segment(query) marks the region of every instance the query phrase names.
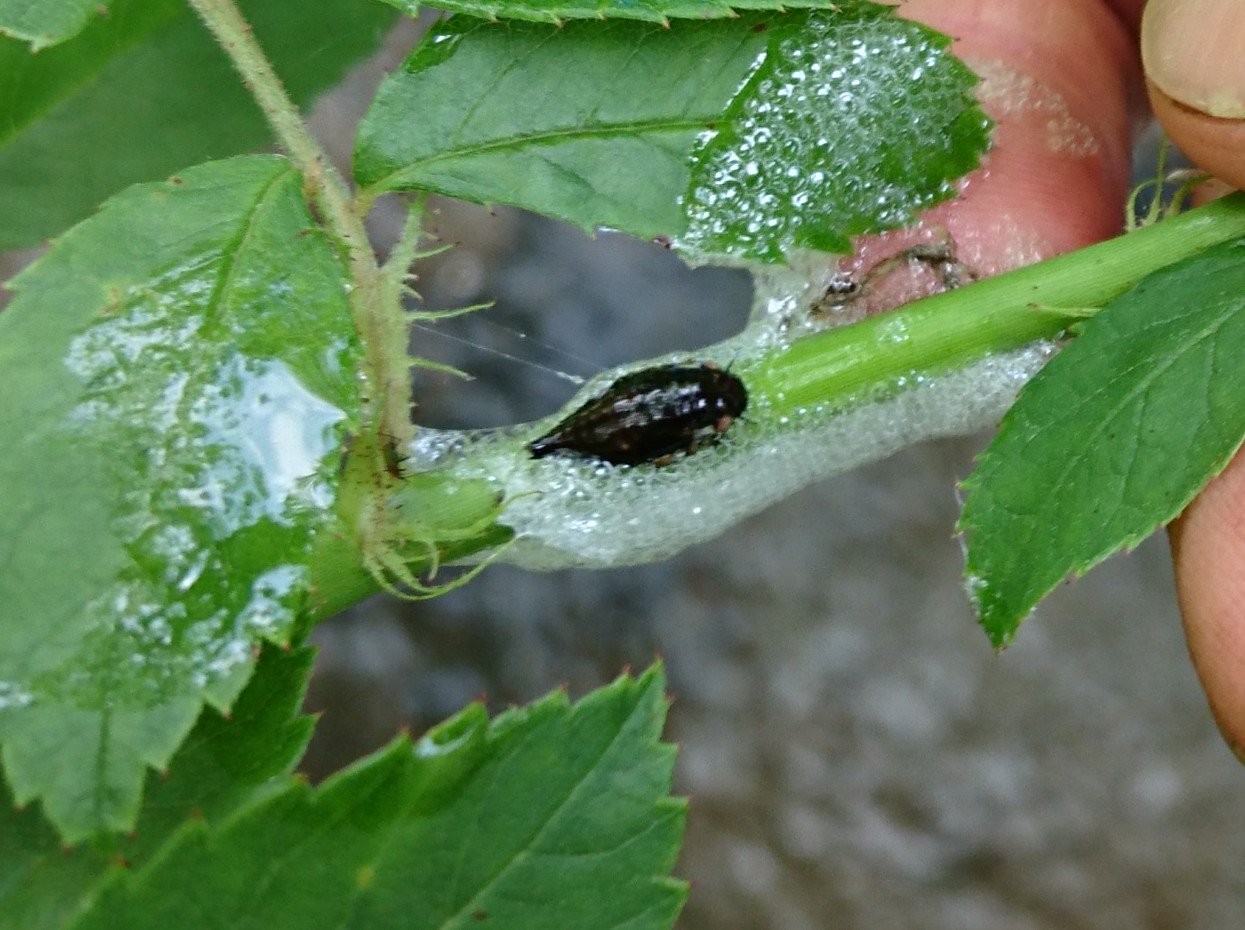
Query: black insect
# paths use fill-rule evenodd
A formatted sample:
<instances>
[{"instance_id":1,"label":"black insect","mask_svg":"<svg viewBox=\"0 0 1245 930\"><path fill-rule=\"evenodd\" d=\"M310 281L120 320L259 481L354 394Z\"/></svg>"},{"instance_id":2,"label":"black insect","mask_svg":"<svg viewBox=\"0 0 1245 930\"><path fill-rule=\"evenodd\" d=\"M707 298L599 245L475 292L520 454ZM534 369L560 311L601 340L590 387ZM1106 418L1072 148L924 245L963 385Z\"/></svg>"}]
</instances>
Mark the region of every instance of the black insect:
<instances>
[{"instance_id":1,"label":"black insect","mask_svg":"<svg viewBox=\"0 0 1245 930\"><path fill-rule=\"evenodd\" d=\"M715 443L747 407L747 393L742 380L708 362L697 366L664 365L632 372L617 380L607 391L579 408L546 434L527 446L535 459L561 452L618 465L667 464L679 453L691 454L703 446Z\"/></svg>"}]
</instances>

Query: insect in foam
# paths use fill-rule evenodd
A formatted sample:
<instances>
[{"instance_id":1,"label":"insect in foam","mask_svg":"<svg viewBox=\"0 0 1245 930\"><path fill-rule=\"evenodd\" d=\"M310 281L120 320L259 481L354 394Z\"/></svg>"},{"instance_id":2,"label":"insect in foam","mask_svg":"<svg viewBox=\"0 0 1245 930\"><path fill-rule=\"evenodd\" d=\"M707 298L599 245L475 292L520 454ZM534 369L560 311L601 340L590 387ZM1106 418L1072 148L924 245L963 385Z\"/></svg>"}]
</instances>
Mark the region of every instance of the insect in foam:
<instances>
[{"instance_id":1,"label":"insect in foam","mask_svg":"<svg viewBox=\"0 0 1245 930\"><path fill-rule=\"evenodd\" d=\"M661 365L632 372L618 379L605 392L581 406L545 434L527 445L534 459L561 453L619 465L666 465L680 454L689 455L704 447L716 443L747 408L747 390L739 377L710 363L695 365Z\"/></svg>"}]
</instances>

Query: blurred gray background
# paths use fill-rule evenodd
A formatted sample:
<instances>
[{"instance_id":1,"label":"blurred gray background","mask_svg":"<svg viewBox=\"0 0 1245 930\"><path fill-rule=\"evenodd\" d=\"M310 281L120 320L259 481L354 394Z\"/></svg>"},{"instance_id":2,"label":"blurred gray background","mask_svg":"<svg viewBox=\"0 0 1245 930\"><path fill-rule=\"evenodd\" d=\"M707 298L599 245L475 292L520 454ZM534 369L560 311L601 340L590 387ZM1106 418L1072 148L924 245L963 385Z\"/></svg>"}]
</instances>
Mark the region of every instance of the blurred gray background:
<instances>
[{"instance_id":1,"label":"blurred gray background","mask_svg":"<svg viewBox=\"0 0 1245 930\"><path fill-rule=\"evenodd\" d=\"M400 727L419 733L481 695L495 711L567 684L573 697L663 656L674 696L667 737L680 745L675 789L692 798L687 842L676 872L693 883L683 930L918 928L925 930L1227 929L1245 926L1245 772L1218 739L1187 657L1176 611L1165 539L1160 536L1054 594L1023 629L1016 645L997 656L977 628L960 585L961 552L951 533L957 512L954 488L987 436L929 443L815 486L668 563L624 570L537 575L502 566L455 593L418 605L376 597L316 630L320 656L307 707L323 713L305 768L317 779L389 740ZM574 391L536 364L584 375L617 363L717 341L742 327L752 290L745 273L689 268L658 247L609 234L595 239L532 215L438 202L434 226L458 247L422 265L420 286L431 309L496 299L497 309L416 335L416 351L460 365L477 378L466 384L439 377L419 381L417 420L430 426L491 427L548 414ZM355 122L383 70L395 65L415 35L410 27L396 33L387 51L316 108L313 124L344 164ZM398 212L381 207L372 227L379 242L394 236Z\"/></svg>"}]
</instances>

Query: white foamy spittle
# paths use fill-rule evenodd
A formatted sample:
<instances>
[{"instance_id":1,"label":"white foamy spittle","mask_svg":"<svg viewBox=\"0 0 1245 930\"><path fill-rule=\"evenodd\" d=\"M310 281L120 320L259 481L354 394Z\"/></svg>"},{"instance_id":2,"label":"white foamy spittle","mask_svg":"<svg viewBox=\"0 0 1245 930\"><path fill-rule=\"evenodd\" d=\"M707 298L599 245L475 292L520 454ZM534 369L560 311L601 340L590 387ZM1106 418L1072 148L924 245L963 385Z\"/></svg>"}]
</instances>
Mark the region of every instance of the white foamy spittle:
<instances>
[{"instance_id":1,"label":"white foamy spittle","mask_svg":"<svg viewBox=\"0 0 1245 930\"><path fill-rule=\"evenodd\" d=\"M982 359L960 370L931 377L914 377L908 389L888 399L836 411L809 411L780 423L736 421L720 444L697 452L665 467L617 467L563 456L531 459L524 444L540 432L539 428L472 435L424 430L412 449L419 467L447 466L464 478L486 479L511 501L499 520L515 530L519 541L502 555L503 560L534 569L550 570L571 567L608 567L662 560L689 546L717 536L732 525L812 482L886 456L916 441L974 431L995 421L1054 350L1050 343L1041 343L1021 350Z\"/></svg>"},{"instance_id":2,"label":"white foamy spittle","mask_svg":"<svg viewBox=\"0 0 1245 930\"><path fill-rule=\"evenodd\" d=\"M796 244L812 243L806 221L808 211L833 211L837 229L898 227L910 219L915 209L947 198L954 191L951 181L932 182L942 158L953 155L943 113L961 101L961 88L946 76L940 48L923 35L848 9L836 17L811 16L799 33L770 49L757 83L742 100L730 134L715 128L704 133L694 157L693 183L684 203L689 226L674 244L685 254L728 252L781 259ZM899 173L885 166L898 156L914 169ZM885 115L875 105L880 98L889 102Z\"/></svg>"},{"instance_id":3,"label":"white foamy spittle","mask_svg":"<svg viewBox=\"0 0 1245 930\"><path fill-rule=\"evenodd\" d=\"M1057 247L1033 229L1032 224L1019 217L1006 213L999 213L988 220L983 220L970 236L959 243L959 258L981 277L989 277L1042 261L1057 253Z\"/></svg>"},{"instance_id":4,"label":"white foamy spittle","mask_svg":"<svg viewBox=\"0 0 1245 930\"><path fill-rule=\"evenodd\" d=\"M1036 117L1045 119L1046 143L1050 151L1069 155L1074 158L1086 158L1098 153L1101 146L1090 127L1073 116L1065 98L1045 84L996 60L970 60L969 64L982 80L978 88L978 98L994 117Z\"/></svg>"}]
</instances>

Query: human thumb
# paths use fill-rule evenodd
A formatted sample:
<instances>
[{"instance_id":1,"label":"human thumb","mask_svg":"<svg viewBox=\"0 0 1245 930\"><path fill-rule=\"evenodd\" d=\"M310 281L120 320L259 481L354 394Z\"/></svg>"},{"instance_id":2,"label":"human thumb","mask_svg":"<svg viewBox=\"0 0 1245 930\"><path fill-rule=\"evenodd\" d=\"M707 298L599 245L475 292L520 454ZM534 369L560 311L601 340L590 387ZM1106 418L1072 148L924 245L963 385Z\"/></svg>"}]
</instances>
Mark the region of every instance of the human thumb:
<instances>
[{"instance_id":1,"label":"human thumb","mask_svg":"<svg viewBox=\"0 0 1245 930\"><path fill-rule=\"evenodd\" d=\"M1240 0L1150 0L1145 9L1141 33L1142 57L1155 112L1174 142L1196 165L1235 186L1245 188L1245 3Z\"/></svg>"}]
</instances>

